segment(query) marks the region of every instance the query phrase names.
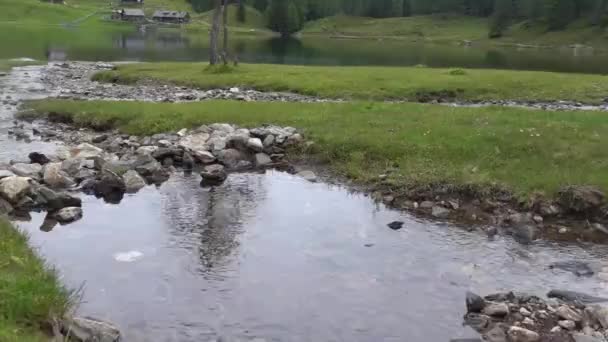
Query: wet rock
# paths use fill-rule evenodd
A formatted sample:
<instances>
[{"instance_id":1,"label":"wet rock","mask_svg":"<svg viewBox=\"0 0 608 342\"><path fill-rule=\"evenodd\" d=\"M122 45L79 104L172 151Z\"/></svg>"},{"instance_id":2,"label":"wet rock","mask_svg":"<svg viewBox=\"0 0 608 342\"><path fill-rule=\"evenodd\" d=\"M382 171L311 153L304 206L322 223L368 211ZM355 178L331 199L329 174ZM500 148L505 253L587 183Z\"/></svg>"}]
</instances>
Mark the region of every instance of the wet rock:
<instances>
[{"instance_id":1,"label":"wet rock","mask_svg":"<svg viewBox=\"0 0 608 342\"><path fill-rule=\"evenodd\" d=\"M484 334L483 335L484 341L489 342L507 342L507 336L505 332L501 327L497 326L495 326Z\"/></svg>"},{"instance_id":2,"label":"wet rock","mask_svg":"<svg viewBox=\"0 0 608 342\"><path fill-rule=\"evenodd\" d=\"M0 179L0 195L10 203L13 204L17 204L23 198L30 193L31 187L31 178L25 177L13 176Z\"/></svg>"},{"instance_id":3,"label":"wet rock","mask_svg":"<svg viewBox=\"0 0 608 342\"><path fill-rule=\"evenodd\" d=\"M65 334L69 334L69 338L73 339L79 342L119 342L121 339L121 335L119 329L110 323L87 317L85 318L77 317L67 320L63 324L63 330Z\"/></svg>"},{"instance_id":4,"label":"wet rock","mask_svg":"<svg viewBox=\"0 0 608 342\"><path fill-rule=\"evenodd\" d=\"M404 227L404 222L400 221L395 221L390 223L387 226L392 229L394 230L398 230Z\"/></svg>"},{"instance_id":5,"label":"wet rock","mask_svg":"<svg viewBox=\"0 0 608 342\"><path fill-rule=\"evenodd\" d=\"M491 303L486 303L482 312L486 315L496 317L502 317L506 316L509 312L509 306L505 303L493 303L489 302Z\"/></svg>"},{"instance_id":6,"label":"wet rock","mask_svg":"<svg viewBox=\"0 0 608 342\"><path fill-rule=\"evenodd\" d=\"M317 175L313 172L308 170L304 170L297 173L296 175L310 182L316 182L317 180Z\"/></svg>"},{"instance_id":7,"label":"wet rock","mask_svg":"<svg viewBox=\"0 0 608 342\"><path fill-rule=\"evenodd\" d=\"M490 317L482 314L476 313L467 313L464 318L464 323L469 326L475 330L479 332L481 331L485 331L486 329L489 325L491 321Z\"/></svg>"},{"instance_id":8,"label":"wet rock","mask_svg":"<svg viewBox=\"0 0 608 342\"><path fill-rule=\"evenodd\" d=\"M14 209L10 203L4 199L5 198L0 197L0 215L7 215L13 212L14 210Z\"/></svg>"},{"instance_id":9,"label":"wet rock","mask_svg":"<svg viewBox=\"0 0 608 342\"><path fill-rule=\"evenodd\" d=\"M262 152L264 148L262 141L258 138L249 138L247 141L247 147L255 152Z\"/></svg>"},{"instance_id":10,"label":"wet rock","mask_svg":"<svg viewBox=\"0 0 608 342\"><path fill-rule=\"evenodd\" d=\"M16 176L14 173L8 170L0 170L0 179L1 179L9 177Z\"/></svg>"},{"instance_id":11,"label":"wet rock","mask_svg":"<svg viewBox=\"0 0 608 342\"><path fill-rule=\"evenodd\" d=\"M226 168L231 169L238 169L238 162L248 159L246 155L240 151L235 149L226 149L217 154L217 158Z\"/></svg>"},{"instance_id":12,"label":"wet rock","mask_svg":"<svg viewBox=\"0 0 608 342\"><path fill-rule=\"evenodd\" d=\"M179 146L193 151L204 151L208 149L207 142L211 136L207 133L197 133L190 135L186 136L181 139L178 144Z\"/></svg>"},{"instance_id":13,"label":"wet rock","mask_svg":"<svg viewBox=\"0 0 608 342\"><path fill-rule=\"evenodd\" d=\"M272 147L275 141L275 139L274 135L269 135L265 137L263 141L263 146L264 148L268 148Z\"/></svg>"},{"instance_id":14,"label":"wet rock","mask_svg":"<svg viewBox=\"0 0 608 342\"><path fill-rule=\"evenodd\" d=\"M113 172L109 170L103 170L101 173L101 176L97 181L94 188L95 195L106 198L114 198L118 194L124 194L126 191L126 185L124 181L120 176Z\"/></svg>"},{"instance_id":15,"label":"wet rock","mask_svg":"<svg viewBox=\"0 0 608 342\"><path fill-rule=\"evenodd\" d=\"M264 167L272 163L272 161L271 159L267 154L263 153L257 153L254 158L255 162L255 166L260 168L263 167Z\"/></svg>"},{"instance_id":16,"label":"wet rock","mask_svg":"<svg viewBox=\"0 0 608 342\"><path fill-rule=\"evenodd\" d=\"M584 304L590 304L595 303L608 302L608 298L597 297L588 295L586 294L573 291L561 290L551 290L547 295L548 298L557 298L562 300L566 302L578 302Z\"/></svg>"},{"instance_id":17,"label":"wet rock","mask_svg":"<svg viewBox=\"0 0 608 342\"><path fill-rule=\"evenodd\" d=\"M450 214L450 210L440 206L433 206L431 215L436 218L443 219L444 219L448 218Z\"/></svg>"},{"instance_id":18,"label":"wet rock","mask_svg":"<svg viewBox=\"0 0 608 342\"><path fill-rule=\"evenodd\" d=\"M607 341L605 339L600 337L596 337L580 333L574 333L573 332L572 337L574 340L574 342L603 342Z\"/></svg>"},{"instance_id":19,"label":"wet rock","mask_svg":"<svg viewBox=\"0 0 608 342\"><path fill-rule=\"evenodd\" d=\"M94 137L93 138L91 141L94 143L101 143L107 140L109 136L106 134L102 134Z\"/></svg>"},{"instance_id":20,"label":"wet rock","mask_svg":"<svg viewBox=\"0 0 608 342\"><path fill-rule=\"evenodd\" d=\"M82 202L80 198L74 197L66 193L54 191L44 186L39 186L33 191L36 195L36 203L45 207L46 210L52 211L57 210L68 207L82 207Z\"/></svg>"},{"instance_id":21,"label":"wet rock","mask_svg":"<svg viewBox=\"0 0 608 342\"><path fill-rule=\"evenodd\" d=\"M77 184L70 177L67 173L62 170L62 163L49 163L44 166L43 171L43 179L44 183L52 188L69 188L74 186Z\"/></svg>"},{"instance_id":22,"label":"wet rock","mask_svg":"<svg viewBox=\"0 0 608 342\"><path fill-rule=\"evenodd\" d=\"M33 152L28 155L28 156L32 164L37 164L44 165L51 162L51 160L45 155L41 153L35 152Z\"/></svg>"},{"instance_id":23,"label":"wet rock","mask_svg":"<svg viewBox=\"0 0 608 342\"><path fill-rule=\"evenodd\" d=\"M57 225L58 221L54 218L52 214L47 214L43 222L39 228L41 231L48 232L52 231Z\"/></svg>"},{"instance_id":24,"label":"wet rock","mask_svg":"<svg viewBox=\"0 0 608 342\"><path fill-rule=\"evenodd\" d=\"M510 342L535 342L540 340L539 334L533 331L521 327L513 326L508 329L508 335Z\"/></svg>"},{"instance_id":25,"label":"wet rock","mask_svg":"<svg viewBox=\"0 0 608 342\"><path fill-rule=\"evenodd\" d=\"M562 328L568 330L574 330L576 326L575 322L574 322L570 320L560 320L562 321L558 321L558 325Z\"/></svg>"},{"instance_id":26,"label":"wet rock","mask_svg":"<svg viewBox=\"0 0 608 342\"><path fill-rule=\"evenodd\" d=\"M466 295L466 302L467 312L471 312L478 313L482 312L486 304L484 299L478 295L475 294L471 292L467 292Z\"/></svg>"},{"instance_id":27,"label":"wet rock","mask_svg":"<svg viewBox=\"0 0 608 342\"><path fill-rule=\"evenodd\" d=\"M559 203L566 211L581 214L590 214L598 210L604 204L605 196L603 192L595 187L587 186L570 186L559 191Z\"/></svg>"},{"instance_id":28,"label":"wet rock","mask_svg":"<svg viewBox=\"0 0 608 342\"><path fill-rule=\"evenodd\" d=\"M201 172L202 182L203 185L213 185L220 184L227 179L227 174L223 165L218 164L209 165L204 167L203 171Z\"/></svg>"},{"instance_id":29,"label":"wet rock","mask_svg":"<svg viewBox=\"0 0 608 342\"><path fill-rule=\"evenodd\" d=\"M103 153L102 149L93 145L87 143L83 143L79 145L76 148L71 151L73 157L75 158L79 158L86 159L96 157L101 157Z\"/></svg>"},{"instance_id":30,"label":"wet rock","mask_svg":"<svg viewBox=\"0 0 608 342\"><path fill-rule=\"evenodd\" d=\"M608 329L608 308L604 305L600 305L597 304L593 305L589 305L585 307L585 312L591 320L591 321L600 325L604 329Z\"/></svg>"},{"instance_id":31,"label":"wet rock","mask_svg":"<svg viewBox=\"0 0 608 342\"><path fill-rule=\"evenodd\" d=\"M192 170L194 166L195 162L194 159L190 153L185 152L183 155L182 160L182 168L184 168L186 170Z\"/></svg>"},{"instance_id":32,"label":"wet rock","mask_svg":"<svg viewBox=\"0 0 608 342\"><path fill-rule=\"evenodd\" d=\"M194 151L193 153L193 157L201 163L205 165L214 163L216 161L216 157L210 152L201 150L202 151Z\"/></svg>"},{"instance_id":33,"label":"wet rock","mask_svg":"<svg viewBox=\"0 0 608 342\"><path fill-rule=\"evenodd\" d=\"M122 176L125 184L127 194L128 193L135 193L146 186L147 185L145 181L137 172L133 170L129 170Z\"/></svg>"},{"instance_id":34,"label":"wet rock","mask_svg":"<svg viewBox=\"0 0 608 342\"><path fill-rule=\"evenodd\" d=\"M15 175L23 177L28 177L36 179L40 179L42 168L41 164L28 164L18 163L11 166L10 169Z\"/></svg>"},{"instance_id":35,"label":"wet rock","mask_svg":"<svg viewBox=\"0 0 608 342\"><path fill-rule=\"evenodd\" d=\"M559 262L555 262L549 265L549 268L554 269L558 269L570 272L580 277L585 277L592 276L594 273L588 264L583 262L577 261L563 261Z\"/></svg>"},{"instance_id":36,"label":"wet rock","mask_svg":"<svg viewBox=\"0 0 608 342\"><path fill-rule=\"evenodd\" d=\"M58 210L53 216L58 222L63 224L68 223L74 222L82 218L83 214L82 208L78 207L69 207Z\"/></svg>"}]
</instances>

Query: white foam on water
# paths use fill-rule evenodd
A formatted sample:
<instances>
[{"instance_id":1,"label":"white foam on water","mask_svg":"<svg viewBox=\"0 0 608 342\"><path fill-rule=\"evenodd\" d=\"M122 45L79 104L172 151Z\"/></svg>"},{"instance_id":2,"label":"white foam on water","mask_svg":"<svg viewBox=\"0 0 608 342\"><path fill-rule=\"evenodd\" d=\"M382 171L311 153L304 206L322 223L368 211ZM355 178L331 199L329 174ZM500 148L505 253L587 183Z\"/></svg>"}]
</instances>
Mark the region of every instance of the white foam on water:
<instances>
[{"instance_id":1,"label":"white foam on water","mask_svg":"<svg viewBox=\"0 0 608 342\"><path fill-rule=\"evenodd\" d=\"M128 252L123 252L114 254L114 259L119 262L133 262L138 260L143 257L143 253L142 253L138 251L130 251Z\"/></svg>"}]
</instances>

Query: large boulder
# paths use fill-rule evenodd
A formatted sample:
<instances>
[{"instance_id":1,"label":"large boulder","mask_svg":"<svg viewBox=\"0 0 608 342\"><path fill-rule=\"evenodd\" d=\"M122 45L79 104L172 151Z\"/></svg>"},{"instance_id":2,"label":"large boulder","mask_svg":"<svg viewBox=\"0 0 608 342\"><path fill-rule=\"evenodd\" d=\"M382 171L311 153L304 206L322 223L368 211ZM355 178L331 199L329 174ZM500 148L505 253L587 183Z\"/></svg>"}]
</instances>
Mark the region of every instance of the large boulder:
<instances>
[{"instance_id":1,"label":"large boulder","mask_svg":"<svg viewBox=\"0 0 608 342\"><path fill-rule=\"evenodd\" d=\"M14 210L14 209L10 203L4 199L5 198L0 197L0 215L7 215L13 212Z\"/></svg>"},{"instance_id":2,"label":"large boulder","mask_svg":"<svg viewBox=\"0 0 608 342\"><path fill-rule=\"evenodd\" d=\"M244 153L236 149L227 149L220 151L217 155L218 160L225 166L229 169L235 169L239 168L239 162L244 161L248 161L248 156Z\"/></svg>"},{"instance_id":3,"label":"large boulder","mask_svg":"<svg viewBox=\"0 0 608 342\"><path fill-rule=\"evenodd\" d=\"M600 190L591 186L569 186L559 191L559 202L562 208L568 212L580 214L591 214L599 210L604 203L605 199L605 194Z\"/></svg>"},{"instance_id":4,"label":"large boulder","mask_svg":"<svg viewBox=\"0 0 608 342\"><path fill-rule=\"evenodd\" d=\"M62 170L62 163L50 163L45 165L43 169L43 179L44 183L52 188L69 188L75 186L76 184L66 172Z\"/></svg>"},{"instance_id":5,"label":"large boulder","mask_svg":"<svg viewBox=\"0 0 608 342\"><path fill-rule=\"evenodd\" d=\"M53 218L57 220L60 223L64 224L74 222L82 218L83 214L82 208L78 207L68 207L61 209L53 214Z\"/></svg>"},{"instance_id":6,"label":"large boulder","mask_svg":"<svg viewBox=\"0 0 608 342\"><path fill-rule=\"evenodd\" d=\"M223 165L218 164L209 165L204 167L203 171L201 173L202 181L202 185L215 185L220 184L227 179L227 174Z\"/></svg>"},{"instance_id":7,"label":"large boulder","mask_svg":"<svg viewBox=\"0 0 608 342\"><path fill-rule=\"evenodd\" d=\"M40 179L42 168L41 164L34 164L16 163L18 164L11 165L10 169L15 175L23 177L28 177L36 179Z\"/></svg>"},{"instance_id":8,"label":"large boulder","mask_svg":"<svg viewBox=\"0 0 608 342\"><path fill-rule=\"evenodd\" d=\"M14 176L0 179L0 196L2 197L12 204L17 204L25 197L29 194L31 190L32 182L31 178L25 177Z\"/></svg>"},{"instance_id":9,"label":"large boulder","mask_svg":"<svg viewBox=\"0 0 608 342\"><path fill-rule=\"evenodd\" d=\"M98 196L105 198L122 198L122 194L126 193L126 185L122 177L113 172L106 169L101 172L101 175L95 184L94 189L94 193Z\"/></svg>"},{"instance_id":10,"label":"large boulder","mask_svg":"<svg viewBox=\"0 0 608 342\"><path fill-rule=\"evenodd\" d=\"M67 207L82 207L82 202L80 198L72 196L66 193L62 192L57 192L44 186L37 186L32 191L35 195L35 201L37 205L42 206L48 210L52 211L61 209Z\"/></svg>"},{"instance_id":11,"label":"large boulder","mask_svg":"<svg viewBox=\"0 0 608 342\"><path fill-rule=\"evenodd\" d=\"M146 186L146 182L137 172L133 170L129 170L122 176L126 187L126 192L129 193L135 193Z\"/></svg>"},{"instance_id":12,"label":"large boulder","mask_svg":"<svg viewBox=\"0 0 608 342\"><path fill-rule=\"evenodd\" d=\"M110 323L87 317L78 317L69 319L64 322L62 329L69 338L78 342L117 342L121 340L121 334L118 328Z\"/></svg>"},{"instance_id":13,"label":"large boulder","mask_svg":"<svg viewBox=\"0 0 608 342\"><path fill-rule=\"evenodd\" d=\"M184 137L179 141L178 146L194 151L203 151L207 149L207 142L211 136L207 133L194 133L196 134L189 135Z\"/></svg>"},{"instance_id":14,"label":"large boulder","mask_svg":"<svg viewBox=\"0 0 608 342\"><path fill-rule=\"evenodd\" d=\"M193 151L193 156L196 160L205 165L214 163L216 161L216 157L210 152L208 151L204 151L200 150L202 151Z\"/></svg>"}]
</instances>

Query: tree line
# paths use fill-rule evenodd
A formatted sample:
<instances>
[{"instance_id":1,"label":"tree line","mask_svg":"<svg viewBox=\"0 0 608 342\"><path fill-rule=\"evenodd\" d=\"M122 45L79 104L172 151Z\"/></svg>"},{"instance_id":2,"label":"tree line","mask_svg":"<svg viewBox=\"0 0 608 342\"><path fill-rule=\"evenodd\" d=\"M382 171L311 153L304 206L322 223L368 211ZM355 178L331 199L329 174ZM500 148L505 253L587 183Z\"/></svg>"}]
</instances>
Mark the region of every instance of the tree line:
<instances>
[{"instance_id":1,"label":"tree line","mask_svg":"<svg viewBox=\"0 0 608 342\"><path fill-rule=\"evenodd\" d=\"M505 29L512 23L527 20L544 21L549 30L560 30L579 18L588 20L589 25L608 26L608 0L241 0L229 0L229 2L239 5L239 20L246 21L244 6L249 5L266 15L268 28L286 35L299 31L306 22L338 14L379 18L400 17L446 13L490 18L489 37L500 37ZM195 10L204 11L212 9L214 0L190 0Z\"/></svg>"}]
</instances>

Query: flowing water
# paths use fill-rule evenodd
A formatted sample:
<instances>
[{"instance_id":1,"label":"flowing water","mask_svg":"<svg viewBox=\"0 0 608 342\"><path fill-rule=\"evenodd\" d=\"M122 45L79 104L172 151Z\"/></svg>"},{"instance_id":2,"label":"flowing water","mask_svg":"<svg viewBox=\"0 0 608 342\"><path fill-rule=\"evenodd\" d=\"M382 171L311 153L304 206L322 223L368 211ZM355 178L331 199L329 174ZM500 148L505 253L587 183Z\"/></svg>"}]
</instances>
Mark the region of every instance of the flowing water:
<instances>
[{"instance_id":1,"label":"flowing water","mask_svg":"<svg viewBox=\"0 0 608 342\"><path fill-rule=\"evenodd\" d=\"M284 173L269 171L263 174L254 173L232 174L224 185L208 189L200 188L198 175L177 174L159 188L149 187L134 195L129 195L117 206L92 197L83 197L84 219L70 225L50 227L44 224L45 213L33 213L30 220L17 224L31 235L31 243L60 273L69 288L83 287L83 299L78 313L115 322L121 329L127 342L160 341L198 342L203 341L445 341L458 337L472 337L476 334L461 325L466 290L484 293L513 290L542 295L552 288L575 290L599 296L608 296L608 247L590 244L537 241L530 245L519 244L509 237L500 236L492 239L463 227L423 220L378 205L367 197L338 186L311 183ZM22 158L32 151L52 151L57 144L35 141L28 143L7 138L7 129L12 125L13 101L47 96L52 90L41 87L34 67L17 68L9 77L0 78L1 100L8 102L0 108L0 162ZM588 262L597 274L587 278L578 278L573 274L547 268L551 262L575 260ZM404 220L405 227L397 232L385 226L394 220Z\"/></svg>"}]
</instances>

